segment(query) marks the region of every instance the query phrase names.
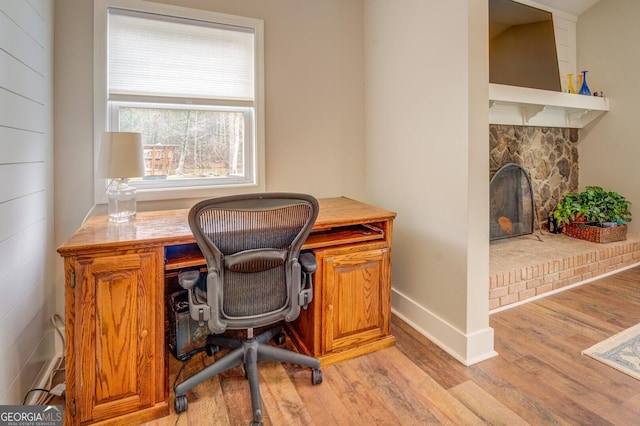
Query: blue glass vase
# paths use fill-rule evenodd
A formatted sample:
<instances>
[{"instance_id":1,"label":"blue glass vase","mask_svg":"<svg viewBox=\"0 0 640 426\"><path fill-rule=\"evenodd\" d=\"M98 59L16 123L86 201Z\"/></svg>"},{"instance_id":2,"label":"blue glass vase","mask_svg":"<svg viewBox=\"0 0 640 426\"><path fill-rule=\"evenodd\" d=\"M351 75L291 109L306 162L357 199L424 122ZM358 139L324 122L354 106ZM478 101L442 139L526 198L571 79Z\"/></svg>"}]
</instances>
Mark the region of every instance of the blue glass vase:
<instances>
[{"instance_id":1,"label":"blue glass vase","mask_svg":"<svg viewBox=\"0 0 640 426\"><path fill-rule=\"evenodd\" d=\"M586 79L586 75L587 71L582 71L582 83L581 87L579 91L579 94L584 95L591 96L591 92L588 86Z\"/></svg>"}]
</instances>

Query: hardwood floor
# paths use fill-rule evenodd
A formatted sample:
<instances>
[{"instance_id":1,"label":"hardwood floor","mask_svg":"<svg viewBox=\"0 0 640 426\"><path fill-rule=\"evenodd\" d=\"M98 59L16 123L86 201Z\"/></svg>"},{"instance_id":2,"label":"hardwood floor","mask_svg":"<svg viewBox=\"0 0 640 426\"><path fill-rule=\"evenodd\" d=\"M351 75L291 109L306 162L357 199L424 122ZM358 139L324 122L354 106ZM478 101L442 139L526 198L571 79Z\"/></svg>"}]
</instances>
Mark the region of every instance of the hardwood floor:
<instances>
[{"instance_id":1,"label":"hardwood floor","mask_svg":"<svg viewBox=\"0 0 640 426\"><path fill-rule=\"evenodd\" d=\"M265 425L362 425L489 424L493 425L544 424L591 425L632 425L640 423L640 382L588 357L581 355L582 350L640 321L640 268L634 268L579 287L492 315L490 322L495 331L495 348L499 356L466 368L398 318L393 318L392 331L398 340L395 347L324 368L324 382L317 387L310 384L310 370L287 364L261 363L260 370ZM189 409L178 416L171 410L170 416L151 422L146 425L247 425L251 418L248 388L242 369L238 368L201 384L188 393ZM200 353L186 364L186 373L197 370L208 357ZM180 363L172 359L171 370L174 378L180 368Z\"/></svg>"}]
</instances>

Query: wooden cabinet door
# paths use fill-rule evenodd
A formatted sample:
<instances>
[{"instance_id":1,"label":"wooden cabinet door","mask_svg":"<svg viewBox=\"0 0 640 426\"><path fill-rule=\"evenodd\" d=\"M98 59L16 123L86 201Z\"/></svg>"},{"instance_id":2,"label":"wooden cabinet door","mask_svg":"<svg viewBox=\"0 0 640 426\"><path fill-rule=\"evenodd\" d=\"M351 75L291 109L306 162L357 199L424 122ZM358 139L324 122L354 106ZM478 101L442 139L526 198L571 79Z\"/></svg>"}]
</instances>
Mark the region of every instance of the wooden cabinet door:
<instances>
[{"instance_id":1,"label":"wooden cabinet door","mask_svg":"<svg viewBox=\"0 0 640 426\"><path fill-rule=\"evenodd\" d=\"M161 250L126 252L102 257L76 258L68 264L73 267L73 289L67 289L71 296L67 300L67 310L72 309L66 323L71 324L71 332L67 335L74 340L67 343L71 353L70 366L74 379L67 397L67 416L75 414L74 423L93 422L111 418L145 408L165 399L164 318L164 304L162 278L162 254Z\"/></svg>"},{"instance_id":2,"label":"wooden cabinet door","mask_svg":"<svg viewBox=\"0 0 640 426\"><path fill-rule=\"evenodd\" d=\"M318 251L316 255L320 271L323 289L323 353L335 351L373 341L389 334L390 298L390 257L388 248L352 247L336 250Z\"/></svg>"}]
</instances>

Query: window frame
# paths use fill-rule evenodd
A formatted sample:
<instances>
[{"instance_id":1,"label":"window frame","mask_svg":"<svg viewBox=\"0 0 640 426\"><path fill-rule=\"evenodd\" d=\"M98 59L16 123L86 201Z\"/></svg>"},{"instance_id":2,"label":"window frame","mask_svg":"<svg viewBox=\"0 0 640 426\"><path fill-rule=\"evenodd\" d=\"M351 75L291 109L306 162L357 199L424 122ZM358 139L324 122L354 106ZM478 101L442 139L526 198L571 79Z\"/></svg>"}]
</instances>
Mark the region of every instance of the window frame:
<instances>
[{"instance_id":1,"label":"window frame","mask_svg":"<svg viewBox=\"0 0 640 426\"><path fill-rule=\"evenodd\" d=\"M181 181L182 185L170 182L164 186L162 181L146 182L139 185L132 183L137 189L137 197L139 201L169 200L187 198L201 198L251 192L265 192L265 161L264 88L264 24L262 20L151 2L142 0L94 0L94 132L93 136L94 152L94 201L97 205L106 203L107 180L99 178L95 175L99 159L100 145L103 132L111 130L115 119L108 101L107 69L108 9L113 7L135 11L153 13L192 19L205 20L224 24L251 28L255 38L255 75L254 86L255 96L253 120L253 141L247 139L247 143L253 143L252 147L247 147L253 154L253 164L247 162L246 167L251 168L249 173L254 173L250 182L235 183L230 180L225 183L207 184L205 179L200 179L195 185L188 179ZM188 105L188 101L181 104L175 99L166 99L166 102L147 103L146 107ZM114 105L124 99L113 99ZM233 107L233 100L224 106Z\"/></svg>"},{"instance_id":2,"label":"window frame","mask_svg":"<svg viewBox=\"0 0 640 426\"><path fill-rule=\"evenodd\" d=\"M111 128L118 128L119 122L119 109L122 107L160 109L179 109L197 111L242 112L245 120L244 131L246 142L243 148L245 158L255 159L253 130L254 126L254 109L250 107L221 106L203 103L196 105L154 102L150 103L135 101L120 101L112 100L108 106ZM252 186L255 181L255 168L252 161L244 167L245 177L209 178L193 178L161 180L154 179L152 175L147 179L136 179L128 182L136 187L138 191L152 190L172 190L170 191L200 188L218 188ZM211 181L219 180L220 183L212 185Z\"/></svg>"}]
</instances>

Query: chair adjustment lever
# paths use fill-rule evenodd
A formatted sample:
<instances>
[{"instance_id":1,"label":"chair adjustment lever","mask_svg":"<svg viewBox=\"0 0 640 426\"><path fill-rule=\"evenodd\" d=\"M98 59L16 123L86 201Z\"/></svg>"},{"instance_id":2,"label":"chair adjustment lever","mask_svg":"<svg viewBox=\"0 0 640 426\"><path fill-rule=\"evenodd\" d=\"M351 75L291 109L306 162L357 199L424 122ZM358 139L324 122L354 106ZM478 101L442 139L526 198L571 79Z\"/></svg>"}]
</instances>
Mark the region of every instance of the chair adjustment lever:
<instances>
[{"instance_id":1,"label":"chair adjustment lever","mask_svg":"<svg viewBox=\"0 0 640 426\"><path fill-rule=\"evenodd\" d=\"M301 306L305 309L307 309L308 305L311 301L313 297L312 289L304 289L298 294L299 298L298 302L299 306Z\"/></svg>"},{"instance_id":2,"label":"chair adjustment lever","mask_svg":"<svg viewBox=\"0 0 640 426\"><path fill-rule=\"evenodd\" d=\"M200 278L200 270L184 270L179 272L178 279L179 285L185 289L189 290L195 287L198 282Z\"/></svg>"}]
</instances>

